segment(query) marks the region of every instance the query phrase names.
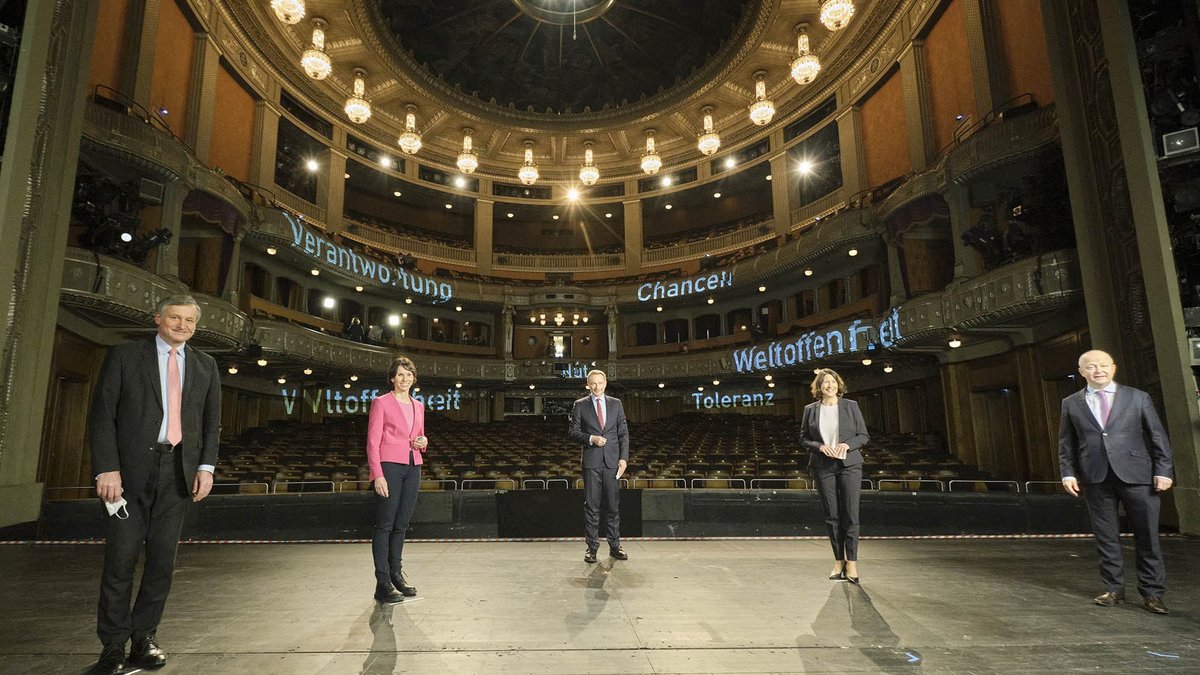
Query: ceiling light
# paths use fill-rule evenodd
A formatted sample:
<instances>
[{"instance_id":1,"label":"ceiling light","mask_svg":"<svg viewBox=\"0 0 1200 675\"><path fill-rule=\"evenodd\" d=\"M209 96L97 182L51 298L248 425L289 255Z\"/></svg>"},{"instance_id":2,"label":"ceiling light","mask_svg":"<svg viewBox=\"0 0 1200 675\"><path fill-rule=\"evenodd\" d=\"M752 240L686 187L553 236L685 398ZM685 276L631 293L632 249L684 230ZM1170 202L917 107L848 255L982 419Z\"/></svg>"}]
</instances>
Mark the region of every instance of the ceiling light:
<instances>
[{"instance_id":1,"label":"ceiling light","mask_svg":"<svg viewBox=\"0 0 1200 675\"><path fill-rule=\"evenodd\" d=\"M310 274L313 276L319 276L320 274L320 270L316 268L314 268L310 270Z\"/></svg>"},{"instance_id":2,"label":"ceiling light","mask_svg":"<svg viewBox=\"0 0 1200 675\"><path fill-rule=\"evenodd\" d=\"M701 392L704 391L704 387L702 386L698 386L696 390Z\"/></svg>"},{"instance_id":3,"label":"ceiling light","mask_svg":"<svg viewBox=\"0 0 1200 675\"><path fill-rule=\"evenodd\" d=\"M733 157L727 157L724 161L724 168L734 168L737 164L737 160Z\"/></svg>"},{"instance_id":4,"label":"ceiling light","mask_svg":"<svg viewBox=\"0 0 1200 675\"><path fill-rule=\"evenodd\" d=\"M230 365L227 370L228 373L232 375L237 374L238 370L238 368L234 365Z\"/></svg>"},{"instance_id":5,"label":"ceiling light","mask_svg":"<svg viewBox=\"0 0 1200 675\"><path fill-rule=\"evenodd\" d=\"M261 358L256 361L256 362L258 366L263 367L267 366L268 362L265 358Z\"/></svg>"},{"instance_id":6,"label":"ceiling light","mask_svg":"<svg viewBox=\"0 0 1200 675\"><path fill-rule=\"evenodd\" d=\"M369 102L365 100L365 81L366 71L356 67L352 95L345 100L344 112L351 121L357 124L365 123L371 117L371 107Z\"/></svg>"},{"instance_id":7,"label":"ceiling light","mask_svg":"<svg viewBox=\"0 0 1200 675\"><path fill-rule=\"evenodd\" d=\"M714 298L710 297L708 298L707 299L707 304L711 305L714 304L715 300Z\"/></svg>"},{"instance_id":8,"label":"ceiling light","mask_svg":"<svg viewBox=\"0 0 1200 675\"><path fill-rule=\"evenodd\" d=\"M528 385L528 387L530 390L534 390L536 387L536 385L532 384Z\"/></svg>"},{"instance_id":9,"label":"ceiling light","mask_svg":"<svg viewBox=\"0 0 1200 675\"><path fill-rule=\"evenodd\" d=\"M671 204L667 204L663 207L667 210L671 210L673 207L673 205Z\"/></svg>"},{"instance_id":10,"label":"ceiling light","mask_svg":"<svg viewBox=\"0 0 1200 675\"><path fill-rule=\"evenodd\" d=\"M718 379L715 379L711 381L714 386L718 386L720 384L720 380Z\"/></svg>"},{"instance_id":11,"label":"ceiling light","mask_svg":"<svg viewBox=\"0 0 1200 675\"><path fill-rule=\"evenodd\" d=\"M776 383L772 382L768 382L767 385L768 388L774 388L776 385Z\"/></svg>"},{"instance_id":12,"label":"ceiling light","mask_svg":"<svg viewBox=\"0 0 1200 675\"><path fill-rule=\"evenodd\" d=\"M312 21L314 27L312 33L311 47L303 52L300 63L302 68L309 77L316 80L324 80L332 71L331 58L324 52L325 42L325 29L328 25L323 19L314 17Z\"/></svg>"},{"instance_id":13,"label":"ceiling light","mask_svg":"<svg viewBox=\"0 0 1200 675\"><path fill-rule=\"evenodd\" d=\"M454 179L454 183L455 187L462 188L466 187L467 182L465 178L459 176Z\"/></svg>"},{"instance_id":14,"label":"ceiling light","mask_svg":"<svg viewBox=\"0 0 1200 675\"><path fill-rule=\"evenodd\" d=\"M392 314L387 317L387 322L389 326L398 326L400 323L400 316L396 314Z\"/></svg>"},{"instance_id":15,"label":"ceiling light","mask_svg":"<svg viewBox=\"0 0 1200 675\"><path fill-rule=\"evenodd\" d=\"M660 183L662 187L669 187L673 182L671 176L665 176L661 179Z\"/></svg>"},{"instance_id":16,"label":"ceiling light","mask_svg":"<svg viewBox=\"0 0 1200 675\"><path fill-rule=\"evenodd\" d=\"M961 347L962 341L958 336L952 338L948 341L948 345L951 349L955 349Z\"/></svg>"},{"instance_id":17,"label":"ceiling light","mask_svg":"<svg viewBox=\"0 0 1200 675\"><path fill-rule=\"evenodd\" d=\"M412 302L413 302L411 297L406 297L405 299L405 303L408 304L412 304Z\"/></svg>"},{"instance_id":18,"label":"ceiling light","mask_svg":"<svg viewBox=\"0 0 1200 675\"><path fill-rule=\"evenodd\" d=\"M610 218L612 217L612 213L610 212L608 212L604 214L605 219L606 218Z\"/></svg>"},{"instance_id":19,"label":"ceiling light","mask_svg":"<svg viewBox=\"0 0 1200 675\"><path fill-rule=\"evenodd\" d=\"M336 307L336 300L331 296L326 296L322 301L323 308L328 309L332 309Z\"/></svg>"},{"instance_id":20,"label":"ceiling light","mask_svg":"<svg viewBox=\"0 0 1200 675\"><path fill-rule=\"evenodd\" d=\"M821 22L829 31L837 31L845 27L856 11L852 0L825 0L820 7L819 16Z\"/></svg>"},{"instance_id":21,"label":"ceiling light","mask_svg":"<svg viewBox=\"0 0 1200 675\"><path fill-rule=\"evenodd\" d=\"M755 101L749 106L749 118L755 125L763 126L769 123L773 118L776 111L774 103L766 98L765 71L760 70L754 74L755 80Z\"/></svg>"},{"instance_id":22,"label":"ceiling light","mask_svg":"<svg viewBox=\"0 0 1200 675\"><path fill-rule=\"evenodd\" d=\"M812 173L814 165L812 161L806 159L799 162L798 169L801 174L807 175Z\"/></svg>"},{"instance_id":23,"label":"ceiling light","mask_svg":"<svg viewBox=\"0 0 1200 675\"><path fill-rule=\"evenodd\" d=\"M852 248L848 250L848 256L853 257L857 256L859 252L856 248Z\"/></svg>"},{"instance_id":24,"label":"ceiling light","mask_svg":"<svg viewBox=\"0 0 1200 675\"><path fill-rule=\"evenodd\" d=\"M883 369L884 374L885 373L890 373L894 370L891 364L886 364Z\"/></svg>"},{"instance_id":25,"label":"ceiling light","mask_svg":"<svg viewBox=\"0 0 1200 675\"><path fill-rule=\"evenodd\" d=\"M363 292L364 288L363 286L359 285L354 287L357 292Z\"/></svg>"},{"instance_id":26,"label":"ceiling light","mask_svg":"<svg viewBox=\"0 0 1200 675\"><path fill-rule=\"evenodd\" d=\"M456 305L455 310L457 312L461 312L463 309L461 305Z\"/></svg>"},{"instance_id":27,"label":"ceiling light","mask_svg":"<svg viewBox=\"0 0 1200 675\"><path fill-rule=\"evenodd\" d=\"M472 141L473 130L469 128L463 128L463 134L462 149L457 158L456 164L461 172L468 175L474 172L478 166L478 154L473 150Z\"/></svg>"},{"instance_id":28,"label":"ceiling light","mask_svg":"<svg viewBox=\"0 0 1200 675\"><path fill-rule=\"evenodd\" d=\"M523 164L518 171L518 177L522 184L527 185L532 185L538 180L539 176L538 166L533 161L533 140L524 140L524 159Z\"/></svg>"},{"instance_id":29,"label":"ceiling light","mask_svg":"<svg viewBox=\"0 0 1200 675\"><path fill-rule=\"evenodd\" d=\"M659 383L658 384L658 388L663 389L661 388L665 388L665 383L661 382Z\"/></svg>"},{"instance_id":30,"label":"ceiling light","mask_svg":"<svg viewBox=\"0 0 1200 675\"><path fill-rule=\"evenodd\" d=\"M383 156L379 161L380 165L385 168L392 168L393 164L393 160L387 156Z\"/></svg>"},{"instance_id":31,"label":"ceiling light","mask_svg":"<svg viewBox=\"0 0 1200 675\"><path fill-rule=\"evenodd\" d=\"M797 40L797 48L798 56L791 64L791 76L799 85L808 85L815 79L821 68L818 57L810 51L809 40L807 33L808 23L801 23L799 29L799 34Z\"/></svg>"},{"instance_id":32,"label":"ceiling light","mask_svg":"<svg viewBox=\"0 0 1200 675\"><path fill-rule=\"evenodd\" d=\"M393 191L393 196L398 197L399 197L403 194L401 192L397 190L398 191Z\"/></svg>"},{"instance_id":33,"label":"ceiling light","mask_svg":"<svg viewBox=\"0 0 1200 675\"><path fill-rule=\"evenodd\" d=\"M761 285L757 288L760 293L762 292L766 292L767 288L765 285Z\"/></svg>"},{"instance_id":34,"label":"ceiling light","mask_svg":"<svg viewBox=\"0 0 1200 675\"><path fill-rule=\"evenodd\" d=\"M713 197L718 199L723 195L719 192L715 192L714 194L713 192Z\"/></svg>"},{"instance_id":35,"label":"ceiling light","mask_svg":"<svg viewBox=\"0 0 1200 675\"><path fill-rule=\"evenodd\" d=\"M347 382L348 383L344 383L343 386L345 389L349 389L351 388L351 384Z\"/></svg>"},{"instance_id":36,"label":"ceiling light","mask_svg":"<svg viewBox=\"0 0 1200 675\"><path fill-rule=\"evenodd\" d=\"M811 277L813 274L813 270L810 268L808 268L803 271L804 276Z\"/></svg>"},{"instance_id":37,"label":"ceiling light","mask_svg":"<svg viewBox=\"0 0 1200 675\"><path fill-rule=\"evenodd\" d=\"M357 375L353 374L348 378L353 382L354 382L358 381L359 377Z\"/></svg>"},{"instance_id":38,"label":"ceiling light","mask_svg":"<svg viewBox=\"0 0 1200 675\"><path fill-rule=\"evenodd\" d=\"M593 185L599 180L600 174L598 167L594 164L594 154L592 149L593 141L585 141L584 145L585 147L584 162L579 171L579 178L582 183L587 186Z\"/></svg>"},{"instance_id":39,"label":"ceiling light","mask_svg":"<svg viewBox=\"0 0 1200 675\"><path fill-rule=\"evenodd\" d=\"M410 155L416 154L422 147L421 135L416 129L416 106L412 104L406 105L405 127L403 132L399 135L397 143L403 152Z\"/></svg>"},{"instance_id":40,"label":"ceiling light","mask_svg":"<svg viewBox=\"0 0 1200 675\"><path fill-rule=\"evenodd\" d=\"M293 25L299 22L305 16L305 4L303 0L272 0L270 5L278 20L287 25Z\"/></svg>"},{"instance_id":41,"label":"ceiling light","mask_svg":"<svg viewBox=\"0 0 1200 675\"><path fill-rule=\"evenodd\" d=\"M282 376L281 376L277 378L277 383L282 385L286 383L286 377Z\"/></svg>"},{"instance_id":42,"label":"ceiling light","mask_svg":"<svg viewBox=\"0 0 1200 675\"><path fill-rule=\"evenodd\" d=\"M871 365L873 361L870 357L866 357L861 360L862 365L867 366Z\"/></svg>"},{"instance_id":43,"label":"ceiling light","mask_svg":"<svg viewBox=\"0 0 1200 675\"><path fill-rule=\"evenodd\" d=\"M553 220L559 220L560 218L561 217L557 214L552 215L552 217Z\"/></svg>"},{"instance_id":44,"label":"ceiling light","mask_svg":"<svg viewBox=\"0 0 1200 675\"><path fill-rule=\"evenodd\" d=\"M443 206L447 209L451 209L453 208L453 204L451 203L447 203Z\"/></svg>"},{"instance_id":45,"label":"ceiling light","mask_svg":"<svg viewBox=\"0 0 1200 675\"><path fill-rule=\"evenodd\" d=\"M773 376L768 374L769 375L765 375L764 378L768 382L773 380Z\"/></svg>"},{"instance_id":46,"label":"ceiling light","mask_svg":"<svg viewBox=\"0 0 1200 675\"><path fill-rule=\"evenodd\" d=\"M506 213L506 215L507 218L512 218L514 217L514 213L510 212Z\"/></svg>"},{"instance_id":47,"label":"ceiling light","mask_svg":"<svg viewBox=\"0 0 1200 675\"><path fill-rule=\"evenodd\" d=\"M312 375L313 373L313 369L311 368L305 368L302 372L306 375Z\"/></svg>"},{"instance_id":48,"label":"ceiling light","mask_svg":"<svg viewBox=\"0 0 1200 675\"><path fill-rule=\"evenodd\" d=\"M277 254L277 249L273 246L269 246L265 248L268 255L272 255L272 256Z\"/></svg>"},{"instance_id":49,"label":"ceiling light","mask_svg":"<svg viewBox=\"0 0 1200 675\"><path fill-rule=\"evenodd\" d=\"M347 180L351 178L351 175L347 172L348 173L344 173L344 179L348 179Z\"/></svg>"},{"instance_id":50,"label":"ceiling light","mask_svg":"<svg viewBox=\"0 0 1200 675\"><path fill-rule=\"evenodd\" d=\"M305 168L311 172L315 172L319 170L320 166L318 162L314 159L310 159L305 161Z\"/></svg>"},{"instance_id":51,"label":"ceiling light","mask_svg":"<svg viewBox=\"0 0 1200 675\"><path fill-rule=\"evenodd\" d=\"M646 130L645 151L641 159L640 167L648 175L655 175L661 168L663 164L660 155L656 152L654 136L656 130L652 129Z\"/></svg>"},{"instance_id":52,"label":"ceiling light","mask_svg":"<svg viewBox=\"0 0 1200 675\"><path fill-rule=\"evenodd\" d=\"M710 106L706 106L702 109L703 117L703 130L698 136L697 147L702 154L710 156L717 152L721 143L719 135L714 131L712 111L714 109Z\"/></svg>"},{"instance_id":53,"label":"ceiling light","mask_svg":"<svg viewBox=\"0 0 1200 675\"><path fill-rule=\"evenodd\" d=\"M772 180L772 176L773 175L769 174L765 176L765 180L770 181Z\"/></svg>"},{"instance_id":54,"label":"ceiling light","mask_svg":"<svg viewBox=\"0 0 1200 675\"><path fill-rule=\"evenodd\" d=\"M455 386L455 388L459 389L463 386L462 382L456 382L454 386Z\"/></svg>"},{"instance_id":55,"label":"ceiling light","mask_svg":"<svg viewBox=\"0 0 1200 675\"><path fill-rule=\"evenodd\" d=\"M663 307L660 305L661 306L656 306L656 310L657 312L661 312L663 311Z\"/></svg>"},{"instance_id":56,"label":"ceiling light","mask_svg":"<svg viewBox=\"0 0 1200 675\"><path fill-rule=\"evenodd\" d=\"M569 188L567 191L567 199L571 201L575 201L579 199L580 195L579 190L575 188Z\"/></svg>"}]
</instances>

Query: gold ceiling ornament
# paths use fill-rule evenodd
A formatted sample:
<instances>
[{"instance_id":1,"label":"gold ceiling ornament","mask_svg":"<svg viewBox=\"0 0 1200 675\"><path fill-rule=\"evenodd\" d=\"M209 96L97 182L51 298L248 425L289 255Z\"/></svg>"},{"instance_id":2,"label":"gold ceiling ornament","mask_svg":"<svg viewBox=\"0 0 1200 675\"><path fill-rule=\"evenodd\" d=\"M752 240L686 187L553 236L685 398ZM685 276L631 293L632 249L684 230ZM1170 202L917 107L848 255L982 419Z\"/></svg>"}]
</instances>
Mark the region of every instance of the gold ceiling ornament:
<instances>
[{"instance_id":1,"label":"gold ceiling ornament","mask_svg":"<svg viewBox=\"0 0 1200 675\"><path fill-rule=\"evenodd\" d=\"M344 111L349 119L356 124L363 124L371 117L371 105L364 97L365 93L365 78L367 74L365 70L356 67L352 94L345 102Z\"/></svg>"},{"instance_id":2,"label":"gold ceiling ornament","mask_svg":"<svg viewBox=\"0 0 1200 675\"><path fill-rule=\"evenodd\" d=\"M274 12L278 20L287 25L294 25L303 19L305 12L305 4L303 0L271 0L270 7Z\"/></svg>"},{"instance_id":3,"label":"gold ceiling ornament","mask_svg":"<svg viewBox=\"0 0 1200 675\"><path fill-rule=\"evenodd\" d=\"M702 109L703 117L703 130L698 136L697 147L702 154L709 156L715 154L720 147L721 142L719 135L714 129L712 112L713 110L712 106L706 106Z\"/></svg>"},{"instance_id":4,"label":"gold ceiling ornament","mask_svg":"<svg viewBox=\"0 0 1200 675\"><path fill-rule=\"evenodd\" d=\"M579 171L579 178L582 184L586 186L592 186L599 180L600 174L598 167L594 164L593 142L589 140L584 143L585 149L584 162Z\"/></svg>"},{"instance_id":5,"label":"gold ceiling ornament","mask_svg":"<svg viewBox=\"0 0 1200 675\"><path fill-rule=\"evenodd\" d=\"M749 118L756 126L764 126L772 120L776 110L774 102L766 98L765 71L759 70L754 73L755 83L755 101L749 106Z\"/></svg>"},{"instance_id":6,"label":"gold ceiling ornament","mask_svg":"<svg viewBox=\"0 0 1200 675\"><path fill-rule=\"evenodd\" d=\"M479 163L477 153L473 150L472 141L473 129L464 127L463 132L462 151L457 155L456 165L461 172L468 175L474 172L477 168Z\"/></svg>"},{"instance_id":7,"label":"gold ceiling ornament","mask_svg":"<svg viewBox=\"0 0 1200 675\"><path fill-rule=\"evenodd\" d=\"M517 174L521 183L528 186L534 184L540 176L537 164L533 162L533 141L528 139L524 141L524 161Z\"/></svg>"},{"instance_id":8,"label":"gold ceiling ornament","mask_svg":"<svg viewBox=\"0 0 1200 675\"><path fill-rule=\"evenodd\" d=\"M855 12L855 6L852 0L826 0L820 5L819 16L820 21L829 31L837 31L845 27Z\"/></svg>"},{"instance_id":9,"label":"gold ceiling ornament","mask_svg":"<svg viewBox=\"0 0 1200 675\"><path fill-rule=\"evenodd\" d=\"M399 135L397 143L404 153L410 155L414 155L421 149L422 145L421 135L416 129L416 106L412 104L406 105L405 130Z\"/></svg>"},{"instance_id":10,"label":"gold ceiling ornament","mask_svg":"<svg viewBox=\"0 0 1200 675\"><path fill-rule=\"evenodd\" d=\"M791 64L791 76L799 85L808 85L815 79L821 68L820 62L817 56L811 52L807 33L808 23L803 23L798 26L797 48L798 56Z\"/></svg>"},{"instance_id":11,"label":"gold ceiling ornament","mask_svg":"<svg viewBox=\"0 0 1200 675\"><path fill-rule=\"evenodd\" d=\"M640 162L641 169L648 175L656 175L663 165L661 157L656 151L655 142L655 129L646 129L645 151Z\"/></svg>"},{"instance_id":12,"label":"gold ceiling ornament","mask_svg":"<svg viewBox=\"0 0 1200 675\"><path fill-rule=\"evenodd\" d=\"M325 31L328 26L327 22L321 18L315 16L312 20L313 27L311 47L302 52L301 67L310 78L317 80L322 80L329 76L332 70L331 58L325 51Z\"/></svg>"}]
</instances>

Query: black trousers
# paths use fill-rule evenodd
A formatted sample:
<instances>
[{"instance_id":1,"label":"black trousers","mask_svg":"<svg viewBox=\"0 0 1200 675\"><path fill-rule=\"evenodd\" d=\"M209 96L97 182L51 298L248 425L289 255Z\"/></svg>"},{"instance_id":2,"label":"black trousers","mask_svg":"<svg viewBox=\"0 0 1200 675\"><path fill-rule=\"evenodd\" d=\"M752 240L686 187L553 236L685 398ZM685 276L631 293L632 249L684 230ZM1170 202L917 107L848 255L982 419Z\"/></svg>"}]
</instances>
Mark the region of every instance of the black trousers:
<instances>
[{"instance_id":1,"label":"black trousers","mask_svg":"<svg viewBox=\"0 0 1200 675\"><path fill-rule=\"evenodd\" d=\"M105 646L123 646L131 637L137 639L155 632L160 622L171 586L178 543L191 496L184 484L180 452L156 453L154 467L140 496L127 503L128 519L108 516L105 556L97 618L97 635ZM131 610L130 604L135 570L144 546L145 558L138 594Z\"/></svg>"},{"instance_id":2,"label":"black trousers","mask_svg":"<svg viewBox=\"0 0 1200 675\"><path fill-rule=\"evenodd\" d=\"M857 552L860 528L859 513L859 505L861 490L862 464L849 467L843 465L836 469L814 468L816 482L826 520L827 529L835 560L850 561L857 561Z\"/></svg>"},{"instance_id":3,"label":"black trousers","mask_svg":"<svg viewBox=\"0 0 1200 675\"><path fill-rule=\"evenodd\" d=\"M419 492L421 477L421 465L383 462L381 467L388 486L388 498L376 496L376 519L372 542L372 549L377 585L390 586L392 573L400 574L403 548L406 534Z\"/></svg>"},{"instance_id":4,"label":"black trousers","mask_svg":"<svg viewBox=\"0 0 1200 675\"><path fill-rule=\"evenodd\" d=\"M1139 593L1144 597L1161 597L1165 587L1165 569L1159 542L1160 497L1152 485L1124 483L1110 470L1104 482L1082 485L1083 494L1087 503L1098 551L1100 577L1107 591L1124 593L1123 557L1119 534L1118 502L1124 505L1129 525L1133 528Z\"/></svg>"},{"instance_id":5,"label":"black trousers","mask_svg":"<svg viewBox=\"0 0 1200 675\"><path fill-rule=\"evenodd\" d=\"M619 491L620 481L615 476L617 469L602 467L600 468L583 468L583 475L585 498L585 538L588 549L597 550L599 543L600 510L603 505L606 518L606 537L611 549L620 546L619 524L620 520L619 503Z\"/></svg>"}]
</instances>

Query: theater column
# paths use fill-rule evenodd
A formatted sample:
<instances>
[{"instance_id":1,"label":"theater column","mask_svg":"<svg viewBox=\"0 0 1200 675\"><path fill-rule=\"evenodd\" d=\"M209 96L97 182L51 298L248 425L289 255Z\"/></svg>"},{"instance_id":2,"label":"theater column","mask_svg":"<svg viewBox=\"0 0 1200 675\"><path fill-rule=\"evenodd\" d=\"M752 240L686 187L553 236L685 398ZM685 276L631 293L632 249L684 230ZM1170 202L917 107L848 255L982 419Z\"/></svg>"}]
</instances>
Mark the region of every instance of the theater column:
<instances>
[{"instance_id":1,"label":"theater column","mask_svg":"<svg viewBox=\"0 0 1200 675\"><path fill-rule=\"evenodd\" d=\"M954 279L959 280L974 278L982 272L980 256L973 248L964 243L962 234L971 227L972 210L970 203L969 187L965 185L952 184L944 194L949 210L952 241L955 259L954 268Z\"/></svg>"},{"instance_id":2,"label":"theater column","mask_svg":"<svg viewBox=\"0 0 1200 675\"><path fill-rule=\"evenodd\" d=\"M207 32L198 32L195 36L195 50L193 59L190 91L187 120L186 140L193 148L196 158L205 164L209 162L215 113L214 104L216 97L216 83L220 55L215 40Z\"/></svg>"},{"instance_id":3,"label":"theater column","mask_svg":"<svg viewBox=\"0 0 1200 675\"><path fill-rule=\"evenodd\" d=\"M965 14L967 40L971 66L975 107L981 117L993 110L1008 97L1005 93L1004 61L996 25L994 3L998 0L962 0Z\"/></svg>"},{"instance_id":4,"label":"theater column","mask_svg":"<svg viewBox=\"0 0 1200 675\"><path fill-rule=\"evenodd\" d=\"M489 275L492 270L492 261L494 246L494 200L477 199L474 214L474 245L476 257L476 266L478 274ZM480 190L482 194L490 194L491 190L490 180L488 180L487 192L483 192L484 188L483 181L481 179Z\"/></svg>"},{"instance_id":5,"label":"theater column","mask_svg":"<svg viewBox=\"0 0 1200 675\"><path fill-rule=\"evenodd\" d=\"M914 40L905 46L899 58L903 92L907 136L909 141L909 154L913 171L924 171L936 152L930 110L929 81L923 44L923 40Z\"/></svg>"},{"instance_id":6,"label":"theater column","mask_svg":"<svg viewBox=\"0 0 1200 675\"><path fill-rule=\"evenodd\" d=\"M970 372L967 363L943 363L940 368L941 381L946 414L945 418L947 443L951 452L964 463L979 468L971 403Z\"/></svg>"},{"instance_id":7,"label":"theater column","mask_svg":"<svg viewBox=\"0 0 1200 675\"><path fill-rule=\"evenodd\" d=\"M134 58L127 59L123 69L123 84L129 84L129 90L121 93L131 96L145 110L153 110L151 98L153 76L161 0L131 0L128 4L128 22L125 34L130 36L127 55Z\"/></svg>"},{"instance_id":8,"label":"theater column","mask_svg":"<svg viewBox=\"0 0 1200 675\"><path fill-rule=\"evenodd\" d=\"M324 170L318 173L318 205L325 209L325 223L331 233L345 229L343 215L345 199L347 156L340 148L346 147L346 131L339 126L335 126L332 143Z\"/></svg>"},{"instance_id":9,"label":"theater column","mask_svg":"<svg viewBox=\"0 0 1200 675\"><path fill-rule=\"evenodd\" d=\"M159 227L169 230L171 236L167 244L157 250L155 265L157 274L172 279L179 279L179 258L182 212L184 200L190 190L183 180L174 180L164 185L163 200L160 209Z\"/></svg>"},{"instance_id":10,"label":"theater column","mask_svg":"<svg viewBox=\"0 0 1200 675\"><path fill-rule=\"evenodd\" d=\"M1162 414L1173 450L1177 484L1169 496L1174 499L1181 533L1200 534L1200 479L1196 430L1199 424L1176 272L1154 150L1158 140L1151 135L1128 3L1043 0L1042 8L1082 281L1092 346L1112 353L1125 382L1149 391Z\"/></svg>"},{"instance_id":11,"label":"theater column","mask_svg":"<svg viewBox=\"0 0 1200 675\"><path fill-rule=\"evenodd\" d=\"M838 129L843 188L843 194L848 198L858 193L867 187L865 156L862 150L861 107L852 105L839 112L836 118Z\"/></svg>"},{"instance_id":12,"label":"theater column","mask_svg":"<svg viewBox=\"0 0 1200 675\"><path fill-rule=\"evenodd\" d=\"M245 230L241 229L233 238L229 264L223 286L221 297L235 307L239 307L239 286L243 276L241 269L241 251Z\"/></svg>"},{"instance_id":13,"label":"theater column","mask_svg":"<svg viewBox=\"0 0 1200 675\"><path fill-rule=\"evenodd\" d=\"M772 207L774 218L774 229L777 236L785 236L791 229L792 219L790 195L794 185L791 175L788 170L786 153L782 153L770 159L771 173L772 180L771 185ZM778 137L782 139L781 132Z\"/></svg>"},{"instance_id":14,"label":"theater column","mask_svg":"<svg viewBox=\"0 0 1200 675\"><path fill-rule=\"evenodd\" d=\"M644 234L643 229L642 206L641 199L623 201L624 215L624 246L626 261L626 274L631 275L640 274L642 266L643 238ZM637 179L626 181L626 194L637 194Z\"/></svg>"},{"instance_id":15,"label":"theater column","mask_svg":"<svg viewBox=\"0 0 1200 675\"><path fill-rule=\"evenodd\" d=\"M14 532L32 532L40 510L42 491L38 473L48 387L65 253L99 0L60 0L28 3L21 32L20 54L11 82L12 98L0 175L0 257L0 315L5 317L0 337L4 346L0 354L0 529L21 524Z\"/></svg>"},{"instance_id":16,"label":"theater column","mask_svg":"<svg viewBox=\"0 0 1200 675\"><path fill-rule=\"evenodd\" d=\"M254 145L253 166L253 183L267 189L272 189L275 184L275 177L278 133L280 117L279 111L264 100L257 100L255 104L255 116L253 140Z\"/></svg>"},{"instance_id":17,"label":"theater column","mask_svg":"<svg viewBox=\"0 0 1200 675\"><path fill-rule=\"evenodd\" d=\"M1058 407L1059 401L1048 401L1042 378L1045 371L1039 358L1036 344L1017 346L1012 352L1018 380L1018 390L1025 437L1024 444L1026 451L1025 463L1026 480L1057 480L1059 476L1059 464L1057 452L1057 428L1051 427L1046 411Z\"/></svg>"}]
</instances>

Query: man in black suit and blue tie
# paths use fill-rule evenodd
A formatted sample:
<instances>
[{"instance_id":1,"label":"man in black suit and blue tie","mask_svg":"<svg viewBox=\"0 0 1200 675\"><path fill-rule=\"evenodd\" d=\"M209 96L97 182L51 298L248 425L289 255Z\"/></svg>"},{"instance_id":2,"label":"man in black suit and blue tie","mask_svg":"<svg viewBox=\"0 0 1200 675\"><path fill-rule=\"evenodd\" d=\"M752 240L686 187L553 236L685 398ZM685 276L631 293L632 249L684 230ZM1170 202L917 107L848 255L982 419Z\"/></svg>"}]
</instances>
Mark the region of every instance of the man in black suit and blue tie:
<instances>
[{"instance_id":1,"label":"man in black suit and blue tie","mask_svg":"<svg viewBox=\"0 0 1200 675\"><path fill-rule=\"evenodd\" d=\"M176 552L188 504L204 499L210 493L218 450L221 406L219 377L215 359L187 345L200 320L200 307L191 296L173 296L160 301L154 318L158 329L155 338L111 347L105 360L92 399L89 422L92 470L96 476L96 492L113 513L108 520L104 565L96 630L104 649L93 673L125 673L125 643L132 640L129 663L141 669L165 666L167 655L158 645L156 633L170 589ZM143 550L146 555L136 601L130 607L135 570Z\"/></svg>"},{"instance_id":2,"label":"man in black suit and blue tie","mask_svg":"<svg viewBox=\"0 0 1200 675\"><path fill-rule=\"evenodd\" d=\"M589 563L597 562L600 509L603 503L606 515L606 535L612 557L618 560L627 560L628 556L620 545L619 524L619 481L627 466L629 454L629 438L627 421L620 400L604 394L607 382L605 372L593 369L587 376L587 385L590 395L575 401L570 414L569 437L581 445L583 476L585 495L585 536L587 547L584 560Z\"/></svg>"},{"instance_id":3,"label":"man in black suit and blue tie","mask_svg":"<svg viewBox=\"0 0 1200 675\"><path fill-rule=\"evenodd\" d=\"M1118 503L1123 504L1134 534L1138 583L1144 609L1155 614L1169 613L1162 601L1165 582L1165 570L1158 537L1160 493L1170 489L1174 479L1171 452L1165 431L1146 391L1115 384L1116 366L1110 354L1094 349L1079 357L1079 371L1088 383L1086 388L1063 399L1059 439L1060 468L1064 489L1073 496L1085 495L1100 559L1099 570L1106 591L1094 600L1097 605L1114 606L1124 599L1123 559L1119 536Z\"/></svg>"}]
</instances>

